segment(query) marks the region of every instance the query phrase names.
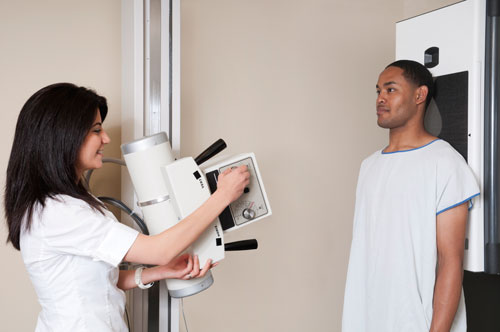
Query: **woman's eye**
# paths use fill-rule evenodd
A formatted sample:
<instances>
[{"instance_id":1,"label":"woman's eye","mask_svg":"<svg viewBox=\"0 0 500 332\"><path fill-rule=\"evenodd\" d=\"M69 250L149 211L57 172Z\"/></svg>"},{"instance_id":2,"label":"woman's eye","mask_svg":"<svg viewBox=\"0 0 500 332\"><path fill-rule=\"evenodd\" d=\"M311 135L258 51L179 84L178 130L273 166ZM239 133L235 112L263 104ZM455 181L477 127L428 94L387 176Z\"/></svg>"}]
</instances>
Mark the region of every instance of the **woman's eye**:
<instances>
[{"instance_id":1,"label":"woman's eye","mask_svg":"<svg viewBox=\"0 0 500 332\"><path fill-rule=\"evenodd\" d=\"M102 130L100 129L95 129L94 132L99 134Z\"/></svg>"}]
</instances>

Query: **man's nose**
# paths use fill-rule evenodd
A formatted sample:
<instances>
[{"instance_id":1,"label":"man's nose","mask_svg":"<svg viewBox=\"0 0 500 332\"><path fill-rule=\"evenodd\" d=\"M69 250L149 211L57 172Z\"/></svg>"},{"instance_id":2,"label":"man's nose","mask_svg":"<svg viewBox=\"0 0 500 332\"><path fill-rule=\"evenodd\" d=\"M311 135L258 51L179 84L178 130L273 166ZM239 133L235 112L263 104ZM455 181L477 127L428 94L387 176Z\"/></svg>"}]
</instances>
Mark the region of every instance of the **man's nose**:
<instances>
[{"instance_id":1,"label":"man's nose","mask_svg":"<svg viewBox=\"0 0 500 332\"><path fill-rule=\"evenodd\" d=\"M376 102L377 105L384 104L385 104L386 101L385 100L384 96L381 94L380 93L377 97Z\"/></svg>"}]
</instances>

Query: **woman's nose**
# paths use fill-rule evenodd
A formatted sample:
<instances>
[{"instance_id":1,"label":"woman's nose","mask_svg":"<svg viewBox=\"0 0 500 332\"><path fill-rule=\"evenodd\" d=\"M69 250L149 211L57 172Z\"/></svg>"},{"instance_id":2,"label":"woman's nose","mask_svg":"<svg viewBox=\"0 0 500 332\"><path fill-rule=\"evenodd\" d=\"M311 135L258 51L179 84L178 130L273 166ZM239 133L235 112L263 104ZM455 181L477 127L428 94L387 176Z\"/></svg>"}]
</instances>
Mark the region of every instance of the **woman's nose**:
<instances>
[{"instance_id":1,"label":"woman's nose","mask_svg":"<svg viewBox=\"0 0 500 332\"><path fill-rule=\"evenodd\" d=\"M103 130L102 140L103 144L107 144L110 143L111 140L107 133Z\"/></svg>"}]
</instances>

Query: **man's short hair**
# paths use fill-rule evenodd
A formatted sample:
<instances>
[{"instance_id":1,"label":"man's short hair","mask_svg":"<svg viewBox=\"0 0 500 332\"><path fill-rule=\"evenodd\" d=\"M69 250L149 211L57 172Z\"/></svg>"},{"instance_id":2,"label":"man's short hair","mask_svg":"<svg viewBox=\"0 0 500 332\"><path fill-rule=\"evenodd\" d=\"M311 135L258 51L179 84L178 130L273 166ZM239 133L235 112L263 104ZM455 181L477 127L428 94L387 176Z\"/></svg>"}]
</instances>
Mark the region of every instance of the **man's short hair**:
<instances>
[{"instance_id":1,"label":"man's short hair","mask_svg":"<svg viewBox=\"0 0 500 332\"><path fill-rule=\"evenodd\" d=\"M426 67L419 63L415 61L409 60L398 60L388 65L386 68L391 67L397 67L403 70L403 76L410 82L414 84L418 87L422 86L426 86L428 88L428 92L426 100L426 107L428 106L434 94L434 81L432 75Z\"/></svg>"}]
</instances>

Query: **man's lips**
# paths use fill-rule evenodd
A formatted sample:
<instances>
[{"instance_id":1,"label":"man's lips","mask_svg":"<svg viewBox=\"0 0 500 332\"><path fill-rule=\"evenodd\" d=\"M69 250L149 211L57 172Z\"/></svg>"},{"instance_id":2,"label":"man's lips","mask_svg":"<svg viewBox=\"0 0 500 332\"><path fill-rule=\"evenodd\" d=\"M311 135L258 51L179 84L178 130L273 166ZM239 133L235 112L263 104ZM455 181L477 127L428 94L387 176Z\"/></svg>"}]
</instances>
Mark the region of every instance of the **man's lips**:
<instances>
[{"instance_id":1,"label":"man's lips","mask_svg":"<svg viewBox=\"0 0 500 332\"><path fill-rule=\"evenodd\" d=\"M387 112L389 112L389 109L382 107L377 107L376 112L378 116L379 116Z\"/></svg>"}]
</instances>

